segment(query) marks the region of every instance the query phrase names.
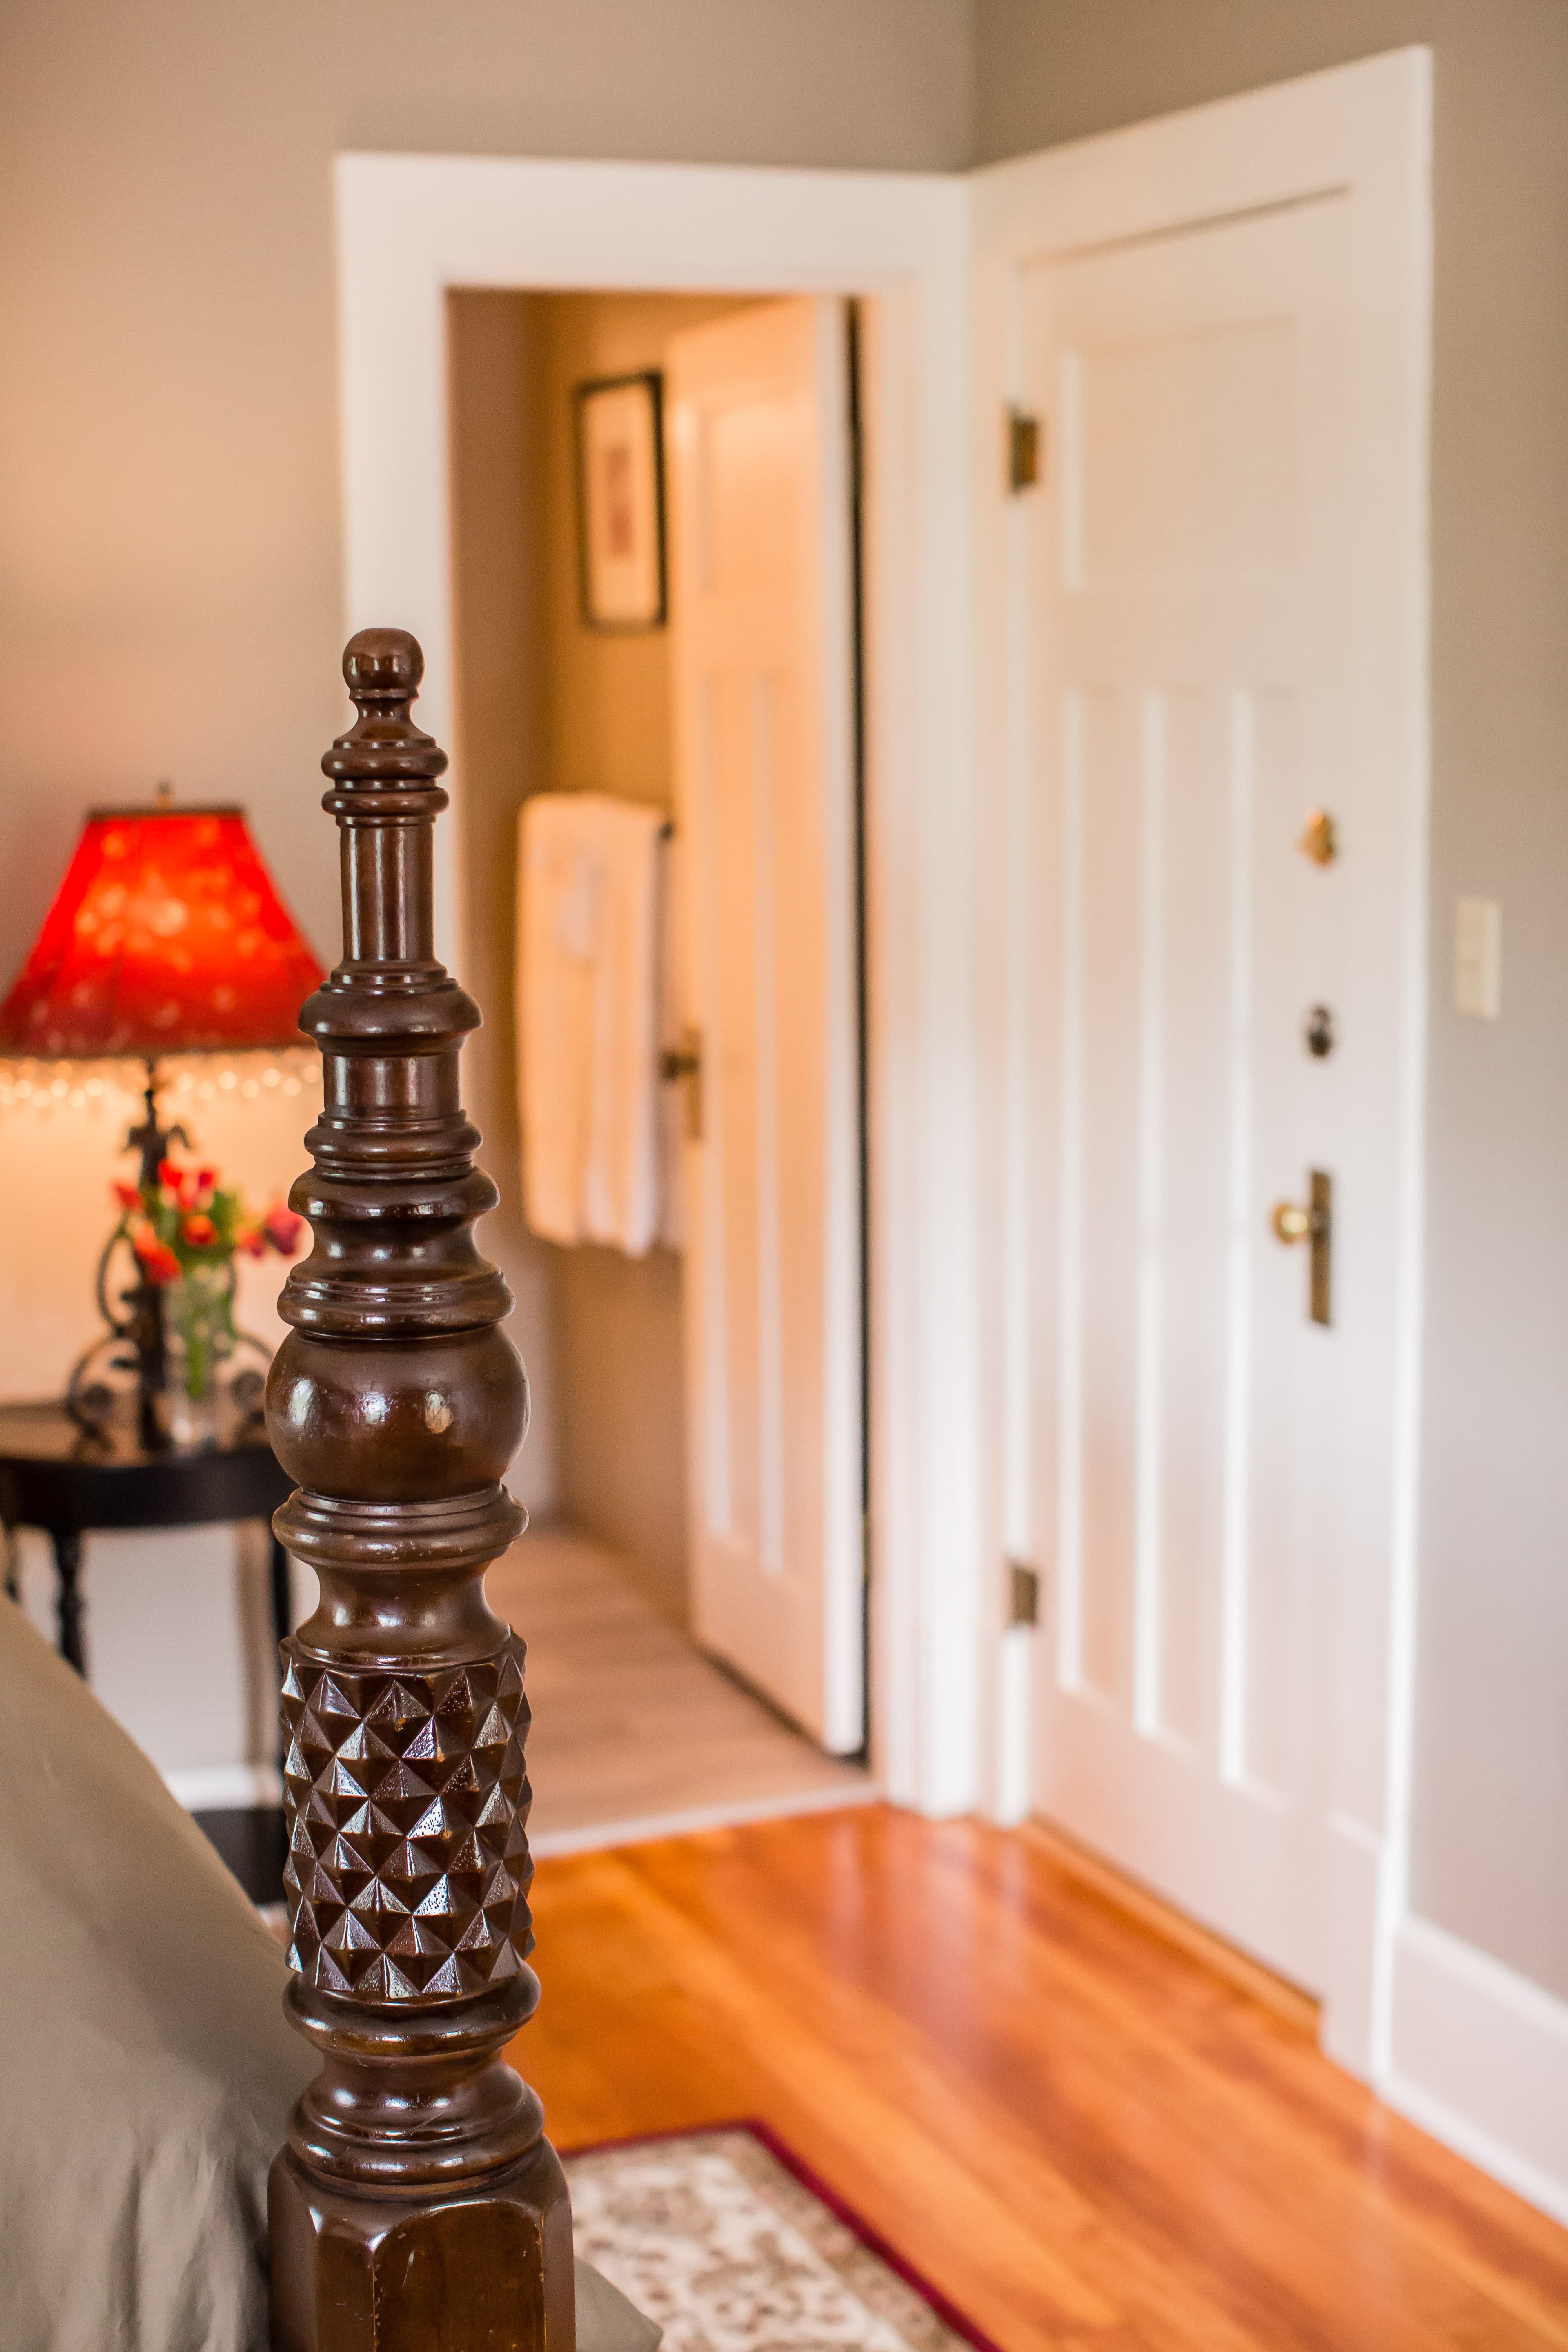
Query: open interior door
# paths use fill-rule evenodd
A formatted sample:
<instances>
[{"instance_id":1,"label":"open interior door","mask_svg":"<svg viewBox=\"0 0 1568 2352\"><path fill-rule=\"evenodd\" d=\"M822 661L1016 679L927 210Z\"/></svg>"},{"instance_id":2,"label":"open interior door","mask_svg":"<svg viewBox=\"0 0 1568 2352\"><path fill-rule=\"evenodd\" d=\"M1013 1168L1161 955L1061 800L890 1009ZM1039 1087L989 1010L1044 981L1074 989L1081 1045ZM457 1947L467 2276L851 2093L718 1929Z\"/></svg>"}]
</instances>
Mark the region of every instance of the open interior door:
<instances>
[{"instance_id":1,"label":"open interior door","mask_svg":"<svg viewBox=\"0 0 1568 2352\"><path fill-rule=\"evenodd\" d=\"M695 1634L835 1753L855 1751L864 1736L858 1022L850 417L847 321L840 300L797 299L763 302L674 339L668 362L677 793L678 964L687 1047L685 1348Z\"/></svg>"}]
</instances>

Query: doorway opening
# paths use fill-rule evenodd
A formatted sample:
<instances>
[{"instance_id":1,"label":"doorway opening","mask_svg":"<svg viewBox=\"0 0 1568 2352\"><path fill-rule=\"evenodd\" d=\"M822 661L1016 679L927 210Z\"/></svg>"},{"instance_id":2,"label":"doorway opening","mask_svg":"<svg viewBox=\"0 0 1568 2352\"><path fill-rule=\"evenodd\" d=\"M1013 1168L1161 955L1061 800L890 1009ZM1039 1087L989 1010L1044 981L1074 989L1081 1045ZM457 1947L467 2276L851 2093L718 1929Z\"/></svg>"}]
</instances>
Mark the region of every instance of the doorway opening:
<instances>
[{"instance_id":1,"label":"doorway opening","mask_svg":"<svg viewBox=\"0 0 1568 2352\"><path fill-rule=\"evenodd\" d=\"M860 724L858 431L853 306L741 295L455 289L447 295L453 588L459 759L458 887L466 978L487 1014L466 1053L465 1087L502 1201L480 1236L510 1281L533 1394L533 1427L513 1478L533 1527L488 1580L492 1601L529 1640L535 1847L543 1853L626 1833L865 1801L866 1234L863 728ZM671 836L658 852L658 1189L652 1235L552 1237L526 1145L522 1068L539 960L523 957L519 819L537 794L569 809L574 795L656 814ZM763 640L740 687L710 646L771 593L799 595L786 562L788 467L752 462L784 412L765 385L792 337L837 336L826 381L826 440L844 462L818 466L847 593L802 620L828 633L846 707L823 712L822 677L792 679ZM592 387L651 384L662 460L665 597L655 616L606 626L585 582L584 399ZM701 584L738 518L757 560L728 602ZM805 712L805 734L843 734L845 774L835 782L788 734ZM791 1151L803 1102L837 1087L814 1151ZM821 816L824 836L786 822L793 792ZM726 695L743 719L725 764ZM801 1328L800 1301L816 1284L826 1303ZM788 875L791 848L824 875ZM819 941L812 910L832 901Z\"/></svg>"}]
</instances>

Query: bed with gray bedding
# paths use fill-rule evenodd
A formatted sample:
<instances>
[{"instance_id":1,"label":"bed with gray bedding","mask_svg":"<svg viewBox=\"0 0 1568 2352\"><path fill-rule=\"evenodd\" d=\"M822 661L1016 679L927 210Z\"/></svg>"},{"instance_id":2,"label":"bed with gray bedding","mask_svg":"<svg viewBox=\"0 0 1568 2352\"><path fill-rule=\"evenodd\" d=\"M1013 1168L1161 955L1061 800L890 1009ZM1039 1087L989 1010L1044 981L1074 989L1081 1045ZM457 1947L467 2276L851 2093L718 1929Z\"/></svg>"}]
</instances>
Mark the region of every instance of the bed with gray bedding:
<instances>
[{"instance_id":1,"label":"bed with gray bedding","mask_svg":"<svg viewBox=\"0 0 1568 2352\"><path fill-rule=\"evenodd\" d=\"M266 2352L266 2180L291 2106L316 2063L283 2015L284 1958L236 1882L146 1759L9 1601L0 1600L0 1949L4 1954L4 2023L0 2027L0 2337L7 2352ZM585 2264L577 2264L579 2352L652 2352L660 2332Z\"/></svg>"}]
</instances>

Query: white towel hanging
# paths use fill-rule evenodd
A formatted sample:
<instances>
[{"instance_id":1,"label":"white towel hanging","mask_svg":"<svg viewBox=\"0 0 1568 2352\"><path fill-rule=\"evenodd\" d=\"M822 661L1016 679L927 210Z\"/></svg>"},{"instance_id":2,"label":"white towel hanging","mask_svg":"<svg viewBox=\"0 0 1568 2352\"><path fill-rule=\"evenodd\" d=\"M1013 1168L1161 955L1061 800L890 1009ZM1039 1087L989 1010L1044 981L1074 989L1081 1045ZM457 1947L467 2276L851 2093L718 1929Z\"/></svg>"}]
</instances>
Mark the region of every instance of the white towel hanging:
<instances>
[{"instance_id":1,"label":"white towel hanging","mask_svg":"<svg viewBox=\"0 0 1568 2352\"><path fill-rule=\"evenodd\" d=\"M659 992L659 842L666 824L659 810L598 793L542 793L525 801L520 825L518 1000L525 1216L532 1231L558 1244L599 1241L639 1257L658 1237L660 1224Z\"/></svg>"}]
</instances>

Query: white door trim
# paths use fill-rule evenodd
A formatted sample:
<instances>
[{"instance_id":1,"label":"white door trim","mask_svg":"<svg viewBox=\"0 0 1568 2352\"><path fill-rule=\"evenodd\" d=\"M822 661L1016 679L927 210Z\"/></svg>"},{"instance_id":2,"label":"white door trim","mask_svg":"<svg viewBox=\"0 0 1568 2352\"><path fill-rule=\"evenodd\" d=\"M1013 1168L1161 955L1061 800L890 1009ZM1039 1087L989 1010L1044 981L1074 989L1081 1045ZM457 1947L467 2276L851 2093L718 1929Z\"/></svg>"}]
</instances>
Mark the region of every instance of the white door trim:
<instances>
[{"instance_id":1,"label":"white door trim","mask_svg":"<svg viewBox=\"0 0 1568 2352\"><path fill-rule=\"evenodd\" d=\"M873 1769L891 1796L933 1813L965 1809L976 1797L978 1685L976 1185L972 970L973 935L968 440L968 188L963 179L921 175L350 153L336 163L347 625L394 623L415 630L427 656L421 721L454 751L452 823L437 834L437 950L462 967L455 837L462 817L461 745L455 740L446 299L453 288L822 292L867 297L868 862L869 871Z\"/></svg>"},{"instance_id":2,"label":"white door trim","mask_svg":"<svg viewBox=\"0 0 1568 2352\"><path fill-rule=\"evenodd\" d=\"M1375 1675L1337 1659L1331 1976L1324 2044L1360 2073L1388 2079L1395 1932L1405 1907L1421 1313L1427 831L1427 425L1430 332L1430 51L1412 47L993 168L975 176L975 531L980 900L1003 908L1016 891L1022 861L1007 851L1018 833L1027 772L1019 629L1025 518L1002 489L1001 428L1004 407L1023 391L1016 273L1023 263L1342 193L1352 200L1346 341L1355 368L1361 461L1375 457L1381 478L1379 556L1361 653L1377 669L1375 757L1397 782L1400 809L1397 1110L1401 1224L1382 1591L1376 1601L1385 1655ZM983 1550L996 1558L1020 1545L1026 1403L1022 1388L1023 1136L1008 1129L1009 1065L1019 1052L1016 907L1012 926L980 930L977 1004L984 1068L981 1285L986 1457L982 1467ZM997 1721L993 1787L999 1813L1017 1808L1024 1677L1012 1669L998 1594L982 1660ZM1369 1789L1367 1757L1382 1759Z\"/></svg>"}]
</instances>

